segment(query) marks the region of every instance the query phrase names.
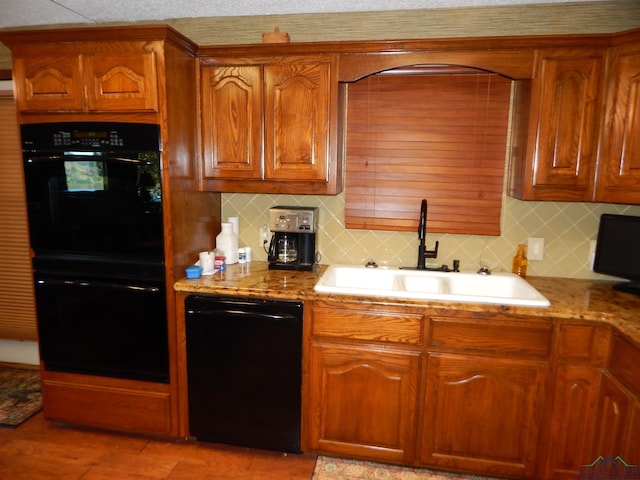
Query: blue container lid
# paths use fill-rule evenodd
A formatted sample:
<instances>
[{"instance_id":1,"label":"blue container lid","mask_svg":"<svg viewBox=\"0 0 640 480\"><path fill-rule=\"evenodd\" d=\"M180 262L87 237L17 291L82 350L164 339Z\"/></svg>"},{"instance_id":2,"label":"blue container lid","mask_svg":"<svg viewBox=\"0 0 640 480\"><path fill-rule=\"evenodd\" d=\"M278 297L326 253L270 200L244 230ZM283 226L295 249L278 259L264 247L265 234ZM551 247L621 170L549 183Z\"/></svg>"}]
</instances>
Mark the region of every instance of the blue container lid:
<instances>
[{"instance_id":1,"label":"blue container lid","mask_svg":"<svg viewBox=\"0 0 640 480\"><path fill-rule=\"evenodd\" d=\"M193 279L200 278L202 274L202 267L195 265L191 265L185 269L186 277L188 279Z\"/></svg>"}]
</instances>

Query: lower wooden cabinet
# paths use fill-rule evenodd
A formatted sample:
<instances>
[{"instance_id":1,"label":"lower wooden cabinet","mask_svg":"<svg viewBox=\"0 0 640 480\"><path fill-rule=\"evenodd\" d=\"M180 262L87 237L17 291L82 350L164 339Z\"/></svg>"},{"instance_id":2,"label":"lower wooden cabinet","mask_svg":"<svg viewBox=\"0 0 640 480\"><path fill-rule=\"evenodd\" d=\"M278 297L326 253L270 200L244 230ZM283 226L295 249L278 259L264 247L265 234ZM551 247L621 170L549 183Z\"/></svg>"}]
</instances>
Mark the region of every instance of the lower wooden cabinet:
<instances>
[{"instance_id":1,"label":"lower wooden cabinet","mask_svg":"<svg viewBox=\"0 0 640 480\"><path fill-rule=\"evenodd\" d=\"M547 471L545 478L564 479L576 479L580 466L591 462L591 448L594 426L592 420L596 415L601 369L588 366L562 366L557 369L556 376L556 383L553 395L553 406L550 416L548 435L549 441L545 444L548 448Z\"/></svg>"},{"instance_id":2,"label":"lower wooden cabinet","mask_svg":"<svg viewBox=\"0 0 640 480\"><path fill-rule=\"evenodd\" d=\"M309 309L307 412L307 446L315 452L508 478L555 479L579 480L581 469L603 456L620 457L630 465L640 465L640 442L636 441L640 425L640 349L605 323L495 313L491 315L475 312L343 302L315 302Z\"/></svg>"},{"instance_id":3,"label":"lower wooden cabinet","mask_svg":"<svg viewBox=\"0 0 640 480\"><path fill-rule=\"evenodd\" d=\"M55 372L43 371L42 376L42 390L45 407L44 413L47 420L67 423L163 437L175 437L177 433L177 420L172 414L172 398L168 384Z\"/></svg>"},{"instance_id":4,"label":"lower wooden cabinet","mask_svg":"<svg viewBox=\"0 0 640 480\"><path fill-rule=\"evenodd\" d=\"M312 372L311 397L311 410L313 418L311 448L326 452L366 457L395 462L412 463L416 424L415 410L417 398L420 352L408 351L386 351L378 347L347 345L323 345L311 347L311 368Z\"/></svg>"},{"instance_id":5,"label":"lower wooden cabinet","mask_svg":"<svg viewBox=\"0 0 640 480\"><path fill-rule=\"evenodd\" d=\"M598 409L595 422L594 440L591 455L594 459L600 456L622 457L626 463L634 465L640 472L640 442L638 442L638 434L640 427L640 372L637 367L640 363L640 349L618 334L613 335L611 353L607 367L603 374L598 401Z\"/></svg>"},{"instance_id":6,"label":"lower wooden cabinet","mask_svg":"<svg viewBox=\"0 0 640 480\"><path fill-rule=\"evenodd\" d=\"M537 451L541 423L545 404L545 385L548 374L548 363L448 354L433 354L429 356L419 459L422 464L457 470L484 472L510 477L532 477L536 471Z\"/></svg>"},{"instance_id":7,"label":"lower wooden cabinet","mask_svg":"<svg viewBox=\"0 0 640 480\"><path fill-rule=\"evenodd\" d=\"M544 442L545 473L544 478L565 479L577 479L580 467L593 461L591 447L594 437L594 423L592 419L596 418L599 391L603 367L606 366L611 344L611 331L609 326L563 322L558 325L557 331L556 352L557 363L552 394L552 406L546 422L546 436L548 440Z\"/></svg>"},{"instance_id":8,"label":"lower wooden cabinet","mask_svg":"<svg viewBox=\"0 0 640 480\"><path fill-rule=\"evenodd\" d=\"M614 458L624 452L630 419L634 402L633 396L618 382L606 372L602 378L598 403L598 412L595 424L594 440L591 455L594 459L601 455L605 457L610 456Z\"/></svg>"}]
</instances>

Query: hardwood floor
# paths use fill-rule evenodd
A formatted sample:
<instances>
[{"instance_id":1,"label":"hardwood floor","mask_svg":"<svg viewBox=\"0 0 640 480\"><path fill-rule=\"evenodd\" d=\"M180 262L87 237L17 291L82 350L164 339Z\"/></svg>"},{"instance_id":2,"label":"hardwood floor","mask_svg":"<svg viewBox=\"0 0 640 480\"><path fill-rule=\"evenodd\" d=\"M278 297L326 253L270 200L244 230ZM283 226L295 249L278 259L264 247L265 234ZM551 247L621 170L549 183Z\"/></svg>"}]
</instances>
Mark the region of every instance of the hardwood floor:
<instances>
[{"instance_id":1,"label":"hardwood floor","mask_svg":"<svg viewBox=\"0 0 640 480\"><path fill-rule=\"evenodd\" d=\"M228 479L251 480L310 480L315 463L315 455L296 455L245 448L194 442L170 441L72 427L48 422L40 413L15 429L0 428L0 480L39 480L43 479L86 480L149 480L153 479L182 480L217 480Z\"/></svg>"}]
</instances>

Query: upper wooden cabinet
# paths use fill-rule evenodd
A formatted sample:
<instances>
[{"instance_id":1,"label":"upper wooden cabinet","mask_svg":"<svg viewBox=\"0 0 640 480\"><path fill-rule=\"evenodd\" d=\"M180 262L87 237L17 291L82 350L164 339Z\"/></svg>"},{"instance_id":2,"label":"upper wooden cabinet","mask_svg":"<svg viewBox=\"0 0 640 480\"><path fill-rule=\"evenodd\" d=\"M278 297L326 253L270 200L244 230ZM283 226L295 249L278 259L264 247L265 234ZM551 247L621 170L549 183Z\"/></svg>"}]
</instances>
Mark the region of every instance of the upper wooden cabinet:
<instances>
[{"instance_id":1,"label":"upper wooden cabinet","mask_svg":"<svg viewBox=\"0 0 640 480\"><path fill-rule=\"evenodd\" d=\"M640 31L634 31L613 35L607 43L598 46L546 49L538 50L533 78L529 81L519 81L516 101L515 137L510 176L509 195L525 200L582 201L640 204Z\"/></svg>"},{"instance_id":2,"label":"upper wooden cabinet","mask_svg":"<svg viewBox=\"0 0 640 480\"><path fill-rule=\"evenodd\" d=\"M610 76L608 97L602 132L599 158L600 164L596 185L595 200L603 202L640 204L640 35L636 35L636 41L615 47L610 51L609 64Z\"/></svg>"},{"instance_id":3,"label":"upper wooden cabinet","mask_svg":"<svg viewBox=\"0 0 640 480\"><path fill-rule=\"evenodd\" d=\"M341 170L338 166L337 145L337 84L335 58L331 55L310 55L281 58L231 58L210 60L202 59L201 74L202 138L202 189L224 192L293 193L304 194L338 194L342 188Z\"/></svg>"},{"instance_id":4,"label":"upper wooden cabinet","mask_svg":"<svg viewBox=\"0 0 640 480\"><path fill-rule=\"evenodd\" d=\"M14 58L14 72L16 81L16 96L19 112L114 112L147 111L156 112L158 108L158 94L155 52L115 52L91 54L73 53L58 56L42 55L34 44L34 52L25 51Z\"/></svg>"},{"instance_id":5,"label":"upper wooden cabinet","mask_svg":"<svg viewBox=\"0 0 640 480\"><path fill-rule=\"evenodd\" d=\"M525 123L527 141L515 155L512 161L510 193L514 197L529 200L586 201L592 197L597 151L598 132L597 127L600 123L605 57L606 49L587 48L583 49L546 49L537 52L534 77L531 82L530 97L530 108L528 117L519 120Z\"/></svg>"}]
</instances>

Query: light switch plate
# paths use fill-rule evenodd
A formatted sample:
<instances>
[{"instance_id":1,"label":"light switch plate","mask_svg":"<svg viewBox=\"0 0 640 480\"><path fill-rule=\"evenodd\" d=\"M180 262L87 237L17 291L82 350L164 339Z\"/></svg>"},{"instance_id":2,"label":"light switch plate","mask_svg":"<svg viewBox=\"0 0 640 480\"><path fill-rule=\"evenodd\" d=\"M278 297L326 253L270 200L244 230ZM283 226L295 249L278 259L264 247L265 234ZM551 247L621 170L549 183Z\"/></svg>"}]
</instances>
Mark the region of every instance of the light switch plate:
<instances>
[{"instance_id":1,"label":"light switch plate","mask_svg":"<svg viewBox=\"0 0 640 480\"><path fill-rule=\"evenodd\" d=\"M544 238L538 238L532 237L528 239L527 252L527 256L528 260L543 260L544 254Z\"/></svg>"}]
</instances>

